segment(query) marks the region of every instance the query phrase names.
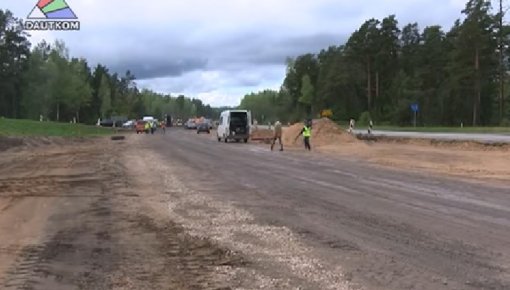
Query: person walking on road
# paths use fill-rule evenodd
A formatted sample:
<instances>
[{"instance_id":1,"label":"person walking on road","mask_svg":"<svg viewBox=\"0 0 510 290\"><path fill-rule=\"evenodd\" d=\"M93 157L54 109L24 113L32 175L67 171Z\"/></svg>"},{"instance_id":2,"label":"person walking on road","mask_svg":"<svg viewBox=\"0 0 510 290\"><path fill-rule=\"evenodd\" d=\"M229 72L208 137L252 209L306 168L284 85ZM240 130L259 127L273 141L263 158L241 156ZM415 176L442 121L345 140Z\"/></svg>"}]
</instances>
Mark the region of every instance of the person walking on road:
<instances>
[{"instance_id":1,"label":"person walking on road","mask_svg":"<svg viewBox=\"0 0 510 290\"><path fill-rule=\"evenodd\" d=\"M311 151L311 147L310 142L312 126L312 121L310 120L306 120L303 128L295 140L296 140L296 142L300 135L302 135L304 140L304 145L306 150Z\"/></svg>"},{"instance_id":2,"label":"person walking on road","mask_svg":"<svg viewBox=\"0 0 510 290\"><path fill-rule=\"evenodd\" d=\"M282 134L282 126L281 122L277 121L274 125L274 131L273 140L271 146L271 151L273 151L276 140L278 140L281 148L280 147L280 151L283 151Z\"/></svg>"},{"instance_id":3,"label":"person walking on road","mask_svg":"<svg viewBox=\"0 0 510 290\"><path fill-rule=\"evenodd\" d=\"M154 134L157 128L157 123L156 121L152 121L151 124L151 134Z\"/></svg>"},{"instance_id":4,"label":"person walking on road","mask_svg":"<svg viewBox=\"0 0 510 290\"><path fill-rule=\"evenodd\" d=\"M165 121L161 121L160 124L160 126L162 130L162 134L166 134L166 125Z\"/></svg>"}]
</instances>

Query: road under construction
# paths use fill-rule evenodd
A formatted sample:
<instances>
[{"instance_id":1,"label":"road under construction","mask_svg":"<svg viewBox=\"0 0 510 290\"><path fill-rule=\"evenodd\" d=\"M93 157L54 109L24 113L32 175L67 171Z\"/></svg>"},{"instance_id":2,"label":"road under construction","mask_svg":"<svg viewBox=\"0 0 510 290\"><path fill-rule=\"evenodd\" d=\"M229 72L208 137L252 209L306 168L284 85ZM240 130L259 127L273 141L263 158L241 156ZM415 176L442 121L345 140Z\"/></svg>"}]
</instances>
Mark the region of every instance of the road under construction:
<instances>
[{"instance_id":1,"label":"road under construction","mask_svg":"<svg viewBox=\"0 0 510 290\"><path fill-rule=\"evenodd\" d=\"M271 152L265 143L219 143L213 134L198 135L191 131L175 128L167 129L167 134L139 135L129 132L124 140L114 142L109 138L74 139L42 138L3 141L0 162L0 289L393 289L510 289L510 222L509 167L499 167L498 160L508 165L508 148L454 147L448 150L435 145L415 143L372 143L353 139L348 135L321 137L317 130L324 127L314 126L313 152L305 152L298 140L296 144L284 140L288 150ZM476 171L474 165L495 162L485 171ZM457 161L472 169L456 168ZM443 171L442 164L448 164L450 171ZM426 167L436 161L437 167Z\"/></svg>"}]
</instances>

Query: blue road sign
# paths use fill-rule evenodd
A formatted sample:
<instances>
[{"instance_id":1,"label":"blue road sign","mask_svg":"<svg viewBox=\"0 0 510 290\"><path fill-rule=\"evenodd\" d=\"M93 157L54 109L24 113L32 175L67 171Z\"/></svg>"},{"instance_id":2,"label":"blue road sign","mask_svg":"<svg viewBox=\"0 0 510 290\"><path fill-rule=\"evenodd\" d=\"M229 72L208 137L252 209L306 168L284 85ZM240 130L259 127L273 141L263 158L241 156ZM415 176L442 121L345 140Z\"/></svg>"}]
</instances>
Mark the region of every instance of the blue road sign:
<instances>
[{"instance_id":1,"label":"blue road sign","mask_svg":"<svg viewBox=\"0 0 510 290\"><path fill-rule=\"evenodd\" d=\"M419 111L419 105L416 103L412 104L411 103L411 107L410 105L412 111L416 113L417 112Z\"/></svg>"}]
</instances>

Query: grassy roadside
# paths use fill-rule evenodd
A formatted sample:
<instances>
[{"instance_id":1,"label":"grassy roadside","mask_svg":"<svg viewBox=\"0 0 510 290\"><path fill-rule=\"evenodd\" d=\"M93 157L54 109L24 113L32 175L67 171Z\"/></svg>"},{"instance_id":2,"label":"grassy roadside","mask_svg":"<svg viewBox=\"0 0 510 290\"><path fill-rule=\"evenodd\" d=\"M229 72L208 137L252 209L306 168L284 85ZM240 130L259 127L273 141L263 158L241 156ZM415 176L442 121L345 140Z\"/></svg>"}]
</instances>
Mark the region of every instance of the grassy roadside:
<instances>
[{"instance_id":1,"label":"grassy roadside","mask_svg":"<svg viewBox=\"0 0 510 290\"><path fill-rule=\"evenodd\" d=\"M71 137L98 136L114 134L114 130L110 128L101 128L79 124L74 124L50 122L42 122L27 120L20 120L0 118L0 136L48 136Z\"/></svg>"}]
</instances>

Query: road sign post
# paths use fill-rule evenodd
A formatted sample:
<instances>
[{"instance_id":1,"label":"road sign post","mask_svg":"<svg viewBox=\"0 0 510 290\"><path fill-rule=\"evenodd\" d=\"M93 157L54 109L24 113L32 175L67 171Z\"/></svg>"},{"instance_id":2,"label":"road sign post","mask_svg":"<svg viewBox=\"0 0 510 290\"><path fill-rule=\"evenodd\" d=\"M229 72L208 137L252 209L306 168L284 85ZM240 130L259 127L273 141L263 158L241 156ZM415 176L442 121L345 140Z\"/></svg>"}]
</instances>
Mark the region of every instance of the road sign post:
<instances>
[{"instance_id":1,"label":"road sign post","mask_svg":"<svg viewBox=\"0 0 510 290\"><path fill-rule=\"evenodd\" d=\"M416 127L417 123L417 112L419 111L419 107L418 103L412 103L410 107L414 114L414 127Z\"/></svg>"}]
</instances>

